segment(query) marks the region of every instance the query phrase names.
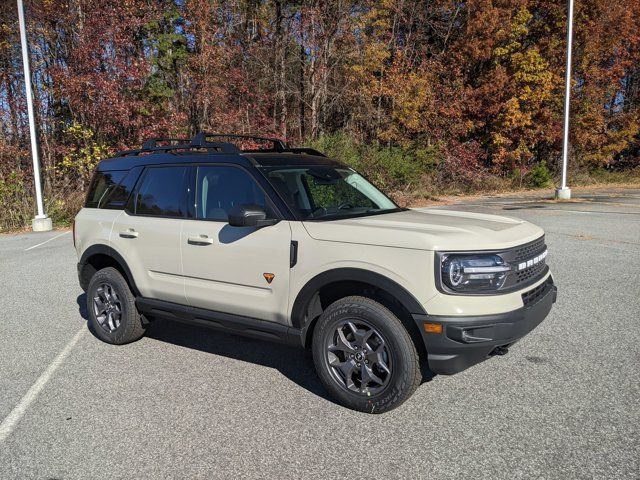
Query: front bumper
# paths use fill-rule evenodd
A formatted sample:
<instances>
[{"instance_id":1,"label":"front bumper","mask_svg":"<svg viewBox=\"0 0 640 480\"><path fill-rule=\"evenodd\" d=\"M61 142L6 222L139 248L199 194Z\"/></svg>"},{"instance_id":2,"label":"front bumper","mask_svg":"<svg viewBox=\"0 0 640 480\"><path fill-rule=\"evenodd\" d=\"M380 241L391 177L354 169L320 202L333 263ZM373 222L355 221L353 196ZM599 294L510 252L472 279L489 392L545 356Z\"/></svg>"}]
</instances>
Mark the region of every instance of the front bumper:
<instances>
[{"instance_id":1,"label":"front bumper","mask_svg":"<svg viewBox=\"0 0 640 480\"><path fill-rule=\"evenodd\" d=\"M523 293L524 307L507 313L478 316L445 316L413 315L421 333L427 351L429 368L434 374L453 374L459 372L488 358L496 351L504 350L498 347L509 347L530 332L545 319L557 297L557 289L550 275L546 282L532 290ZM442 324L442 333L427 333L423 327L425 322Z\"/></svg>"}]
</instances>

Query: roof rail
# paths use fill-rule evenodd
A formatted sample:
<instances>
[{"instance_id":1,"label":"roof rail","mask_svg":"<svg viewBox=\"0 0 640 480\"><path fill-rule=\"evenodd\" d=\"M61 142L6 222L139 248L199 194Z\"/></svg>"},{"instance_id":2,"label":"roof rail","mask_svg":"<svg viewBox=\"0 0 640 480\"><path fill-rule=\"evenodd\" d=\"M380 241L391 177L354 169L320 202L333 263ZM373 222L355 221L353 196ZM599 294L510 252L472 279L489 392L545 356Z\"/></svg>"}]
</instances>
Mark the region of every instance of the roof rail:
<instances>
[{"instance_id":1,"label":"roof rail","mask_svg":"<svg viewBox=\"0 0 640 480\"><path fill-rule=\"evenodd\" d=\"M165 145L157 146L158 141L168 141L172 142L181 141L189 142L189 140L177 139L154 138L144 141L143 148L116 152L116 156L136 156L145 153L165 153L176 150L199 150L206 149L210 153L215 152L236 154L242 152L234 144L226 142L206 142L202 144L185 143L181 144Z\"/></svg>"},{"instance_id":2,"label":"roof rail","mask_svg":"<svg viewBox=\"0 0 640 480\"><path fill-rule=\"evenodd\" d=\"M175 138L159 137L156 137L145 140L142 146L142 149L147 149L157 147L159 143L168 143L168 146L179 144L189 144L190 140L185 138Z\"/></svg>"},{"instance_id":3,"label":"roof rail","mask_svg":"<svg viewBox=\"0 0 640 480\"><path fill-rule=\"evenodd\" d=\"M280 139L276 138L252 135L230 134L216 134L205 132L200 132L194 136L191 140L187 139L162 137L155 137L145 140L141 149L135 149L116 152L116 156L136 156L145 153L165 153L176 150L199 150L206 149L210 153L215 152L237 154L243 152L251 153L266 152L275 152L305 154L326 157L323 153L311 148L298 147L289 147L285 142ZM271 142L271 148L263 149L249 149L243 150L233 143L220 141L211 141L208 139L220 139L222 138L251 140L261 142ZM158 145L164 143L166 145Z\"/></svg>"},{"instance_id":4,"label":"roof rail","mask_svg":"<svg viewBox=\"0 0 640 480\"><path fill-rule=\"evenodd\" d=\"M255 140L261 142L270 142L272 145L271 151L284 151L288 148L287 144L280 139L271 137L267 137L255 135L235 134L216 134L205 132L201 132L192 138L192 144L196 144L200 145L209 144L207 140L209 138L227 138L234 139Z\"/></svg>"},{"instance_id":5,"label":"roof rail","mask_svg":"<svg viewBox=\"0 0 640 480\"><path fill-rule=\"evenodd\" d=\"M317 150L312 148L302 147L292 147L284 150L284 152L292 153L297 154L304 154L318 156L326 157L327 156L323 153Z\"/></svg>"},{"instance_id":6,"label":"roof rail","mask_svg":"<svg viewBox=\"0 0 640 480\"><path fill-rule=\"evenodd\" d=\"M205 132L201 132L192 139L192 144L197 144L208 143L206 139L209 138L223 138L238 139L255 140L261 142L269 142L272 144L271 148L265 149L241 149L242 152L250 153L269 152L296 153L326 157L326 155L312 148L300 147L291 147L285 142L278 138L244 134L214 134Z\"/></svg>"}]
</instances>

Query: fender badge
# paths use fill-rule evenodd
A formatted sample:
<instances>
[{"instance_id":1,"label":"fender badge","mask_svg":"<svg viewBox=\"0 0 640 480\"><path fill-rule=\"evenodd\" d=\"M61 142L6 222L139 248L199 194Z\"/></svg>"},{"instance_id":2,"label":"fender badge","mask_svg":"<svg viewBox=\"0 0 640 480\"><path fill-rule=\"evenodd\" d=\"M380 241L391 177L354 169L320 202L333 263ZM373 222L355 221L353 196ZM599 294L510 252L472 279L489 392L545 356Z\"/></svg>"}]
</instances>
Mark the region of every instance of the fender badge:
<instances>
[{"instance_id":1,"label":"fender badge","mask_svg":"<svg viewBox=\"0 0 640 480\"><path fill-rule=\"evenodd\" d=\"M273 273L263 273L263 277L264 277L268 284L271 284L275 276Z\"/></svg>"}]
</instances>

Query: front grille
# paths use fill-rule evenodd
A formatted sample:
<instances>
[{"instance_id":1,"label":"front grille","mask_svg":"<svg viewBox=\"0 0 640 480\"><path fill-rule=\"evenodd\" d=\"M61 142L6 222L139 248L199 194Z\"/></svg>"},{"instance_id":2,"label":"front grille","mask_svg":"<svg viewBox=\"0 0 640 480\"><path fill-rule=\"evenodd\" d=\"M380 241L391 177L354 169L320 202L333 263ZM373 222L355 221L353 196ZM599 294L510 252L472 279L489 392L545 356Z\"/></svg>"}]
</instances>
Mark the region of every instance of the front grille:
<instances>
[{"instance_id":1,"label":"front grille","mask_svg":"<svg viewBox=\"0 0 640 480\"><path fill-rule=\"evenodd\" d=\"M546 282L544 282L536 287L522 294L522 299L525 307L529 305L536 302L540 297L544 295L549 287L553 285L553 281L551 277L549 277Z\"/></svg>"},{"instance_id":2,"label":"front grille","mask_svg":"<svg viewBox=\"0 0 640 480\"><path fill-rule=\"evenodd\" d=\"M543 236L538 239L534 241L524 245L514 248L514 262L520 262L524 260L527 260L536 256L544 251L546 247L545 242L545 237Z\"/></svg>"},{"instance_id":3,"label":"front grille","mask_svg":"<svg viewBox=\"0 0 640 480\"><path fill-rule=\"evenodd\" d=\"M542 271L545 270L546 265L544 259L542 261L516 273L516 283L521 283L526 282L532 279L537 278Z\"/></svg>"},{"instance_id":4,"label":"front grille","mask_svg":"<svg viewBox=\"0 0 640 480\"><path fill-rule=\"evenodd\" d=\"M503 284L499 291L506 292L522 289L531 284L536 282L547 273L548 269L545 258L541 259L536 263L526 266L528 262L533 260L540 255L546 250L545 237L541 236L540 238L526 244L520 245L499 253L506 263L512 266L512 270L508 272Z\"/></svg>"}]
</instances>

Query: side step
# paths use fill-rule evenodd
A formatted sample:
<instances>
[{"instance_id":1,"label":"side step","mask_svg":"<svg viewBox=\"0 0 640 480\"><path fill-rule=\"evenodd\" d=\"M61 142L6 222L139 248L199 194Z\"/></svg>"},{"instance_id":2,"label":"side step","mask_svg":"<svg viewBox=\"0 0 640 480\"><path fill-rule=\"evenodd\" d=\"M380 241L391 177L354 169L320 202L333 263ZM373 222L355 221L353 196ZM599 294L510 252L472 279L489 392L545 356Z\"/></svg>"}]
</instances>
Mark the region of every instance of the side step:
<instances>
[{"instance_id":1,"label":"side step","mask_svg":"<svg viewBox=\"0 0 640 480\"><path fill-rule=\"evenodd\" d=\"M143 297L136 297L136 305L139 311L145 316L177 321L184 323L198 325L230 333L277 342L299 347L303 347L301 330L281 324L243 316L214 311Z\"/></svg>"}]
</instances>

